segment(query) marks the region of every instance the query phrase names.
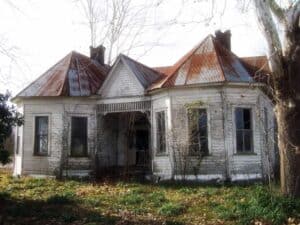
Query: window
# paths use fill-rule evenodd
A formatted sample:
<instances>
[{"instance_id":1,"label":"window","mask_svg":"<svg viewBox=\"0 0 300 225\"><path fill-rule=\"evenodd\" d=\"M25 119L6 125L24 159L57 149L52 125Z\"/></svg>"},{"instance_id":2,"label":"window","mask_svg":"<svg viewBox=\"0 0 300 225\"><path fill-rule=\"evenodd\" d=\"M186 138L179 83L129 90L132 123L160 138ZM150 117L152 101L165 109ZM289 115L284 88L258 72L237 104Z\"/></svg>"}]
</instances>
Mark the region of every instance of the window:
<instances>
[{"instance_id":1,"label":"window","mask_svg":"<svg viewBox=\"0 0 300 225\"><path fill-rule=\"evenodd\" d=\"M86 157L87 155L87 118L85 117L72 117L71 120L71 156L74 157Z\"/></svg>"},{"instance_id":2,"label":"window","mask_svg":"<svg viewBox=\"0 0 300 225\"><path fill-rule=\"evenodd\" d=\"M236 142L237 152L240 153L244 153L251 152L252 150L252 130L251 113L251 109L245 108L236 108L235 110L235 114L236 134Z\"/></svg>"},{"instance_id":3,"label":"window","mask_svg":"<svg viewBox=\"0 0 300 225\"><path fill-rule=\"evenodd\" d=\"M166 136L165 129L166 131L165 122L165 112L163 111L159 112L156 112L156 130L157 128L156 137L156 141L157 153L165 153L166 151Z\"/></svg>"},{"instance_id":4,"label":"window","mask_svg":"<svg viewBox=\"0 0 300 225\"><path fill-rule=\"evenodd\" d=\"M189 151L191 155L198 155L203 156L208 155L209 150L208 149L208 131L207 114L207 110L205 109L189 109L188 111L188 115L189 137Z\"/></svg>"},{"instance_id":5,"label":"window","mask_svg":"<svg viewBox=\"0 0 300 225\"><path fill-rule=\"evenodd\" d=\"M37 155L47 155L48 153L48 117L46 116L39 116L35 117L35 135L34 150L34 154Z\"/></svg>"}]
</instances>

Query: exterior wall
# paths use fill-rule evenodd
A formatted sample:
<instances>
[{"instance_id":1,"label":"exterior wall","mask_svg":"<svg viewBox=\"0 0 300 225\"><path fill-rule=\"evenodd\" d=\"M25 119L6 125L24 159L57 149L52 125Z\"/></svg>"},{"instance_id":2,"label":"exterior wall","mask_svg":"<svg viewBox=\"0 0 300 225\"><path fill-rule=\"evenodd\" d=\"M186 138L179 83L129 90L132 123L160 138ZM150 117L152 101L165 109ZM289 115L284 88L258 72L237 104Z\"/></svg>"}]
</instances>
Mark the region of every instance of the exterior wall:
<instances>
[{"instance_id":1,"label":"exterior wall","mask_svg":"<svg viewBox=\"0 0 300 225\"><path fill-rule=\"evenodd\" d=\"M171 121L172 117L171 112L171 100L167 92L159 94L152 96L152 104L151 121L152 127L151 125L152 155L152 168L153 174L159 176L163 179L170 179L173 175L173 169L171 157L171 138L170 134L172 129L172 125ZM161 111L165 111L166 133L166 154L161 154L157 153L157 148L156 144L157 142L156 129L157 131L155 113Z\"/></svg>"},{"instance_id":2,"label":"exterior wall","mask_svg":"<svg viewBox=\"0 0 300 225\"><path fill-rule=\"evenodd\" d=\"M69 170L89 170L93 164L92 157L98 145L99 155L98 162L100 166L122 165L124 138L120 138L124 129L120 115L116 118L112 117L104 122L104 115L97 115L96 109L97 103L111 103L141 101L151 99L152 104L151 113L151 165L153 174L159 176L163 179L191 179L205 180L228 179L232 180L262 178L269 174L274 163L274 145L266 146L264 126L264 116L263 109L266 108L268 112L269 139L269 143L272 143L273 131L273 106L270 100L258 88L242 87L217 86L213 87L197 87L169 89L161 92L153 93L151 97L111 98L97 100L88 98L65 98L29 99L23 101L23 107L25 118L25 125L19 129L22 139L22 145L19 155L15 157L15 162L14 174L52 175L58 172L62 162ZM187 151L188 129L188 123L186 103L201 102L197 107L206 108L208 115L208 135L209 155L201 158L188 155L183 162L182 149ZM234 119L234 111L236 107L242 107L251 108L252 112L253 142L253 153L246 155L236 153L236 133ZM88 117L88 151L90 157L80 158L67 157L66 161L61 161L62 153L69 156L70 152L70 116L83 116ZM45 115L49 116L49 156L34 156L34 128L35 116ZM166 154L157 154L156 137L156 128L155 112L165 111L166 131ZM67 143L63 140L67 136ZM173 151L177 148L181 151ZM100 133L99 127L103 128ZM68 130L67 135L63 134Z\"/></svg>"},{"instance_id":3,"label":"exterior wall","mask_svg":"<svg viewBox=\"0 0 300 225\"><path fill-rule=\"evenodd\" d=\"M226 126L226 130L225 134L227 135L225 138L226 142L226 146L228 154L228 170L231 180L237 180L258 179L262 178L262 156L260 122L259 120L260 114L259 96L261 95L261 91L258 89L254 89L250 88L227 88L224 92L224 98L226 102L226 107L227 109L225 115ZM236 146L236 129L235 124L234 111L236 107L243 107L251 109L252 117L253 153L245 154L241 154L237 153Z\"/></svg>"},{"instance_id":4,"label":"exterior wall","mask_svg":"<svg viewBox=\"0 0 300 225\"><path fill-rule=\"evenodd\" d=\"M264 135L262 109L266 108L270 114L268 124L272 127L272 111L273 107L270 101L258 88L242 87L220 87L215 88L199 87L169 90L161 100L160 103L153 100L153 115L155 111L155 107L164 107L168 110L166 102L171 102L170 118L168 119L171 123L168 130L170 138L169 143L168 159L164 158L154 157L154 174L158 168L160 172L172 170L168 173L176 179L194 179L203 180L226 179L237 180L260 179L269 174L270 170L269 162L273 165L274 158L273 154L274 150L272 145L267 150L263 139ZM183 153L188 150L188 123L186 103L201 102L199 108L206 108L208 115L208 135L209 155L202 158L191 156ZM253 152L246 155L237 153L236 148L236 133L234 111L236 107L240 107L251 108L252 116L253 146ZM155 124L153 124L153 139L155 145ZM270 139L273 135L272 128L269 133ZM266 154L272 153L267 161ZM171 151L176 148L180 148L180 151ZM155 94L152 98L155 99Z\"/></svg>"},{"instance_id":5,"label":"exterior wall","mask_svg":"<svg viewBox=\"0 0 300 225\"><path fill-rule=\"evenodd\" d=\"M226 156L224 149L224 140L222 100L220 94L220 90L216 88L191 88L189 89L180 89L171 91L172 107L172 116L173 114L172 122L174 137L174 147L183 148L183 151L179 149L173 158L176 158L177 170L175 178L180 179L196 179L207 180L223 178L225 177L226 170L226 166L225 162ZM193 103L195 102L200 102L199 106L193 106L193 108L204 108L207 110L208 122L208 137L209 155L202 158L188 155L188 121L186 104Z\"/></svg>"},{"instance_id":6,"label":"exterior wall","mask_svg":"<svg viewBox=\"0 0 300 225\"><path fill-rule=\"evenodd\" d=\"M22 160L21 171L16 170L16 174L33 175L53 175L57 173L60 168L61 163L62 149L69 157L70 150L70 128L67 130L65 128L69 127L68 122L73 115L80 116L88 116L88 150L90 154L94 151L95 147L96 116L95 111L95 104L86 99L85 100L56 98L50 98L46 100L37 99L25 100L23 101L24 109L23 142L23 147L21 152ZM36 116L48 116L48 156L38 156L34 155L34 141L35 119ZM68 164L72 169L72 165L76 165L76 168L90 166L90 158L72 158L68 157ZM19 167L18 162L16 162L16 168ZM65 142L66 141L66 147L63 147Z\"/></svg>"}]
</instances>

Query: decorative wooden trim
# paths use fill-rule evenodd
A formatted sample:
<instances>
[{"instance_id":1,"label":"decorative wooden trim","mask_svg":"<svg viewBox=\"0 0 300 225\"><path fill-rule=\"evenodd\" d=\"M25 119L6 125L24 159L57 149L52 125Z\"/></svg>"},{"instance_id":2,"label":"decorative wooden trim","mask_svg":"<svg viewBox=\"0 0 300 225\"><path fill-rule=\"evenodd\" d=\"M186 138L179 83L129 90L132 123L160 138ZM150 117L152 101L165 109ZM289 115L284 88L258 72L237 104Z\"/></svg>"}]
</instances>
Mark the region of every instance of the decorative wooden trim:
<instances>
[{"instance_id":1,"label":"decorative wooden trim","mask_svg":"<svg viewBox=\"0 0 300 225\"><path fill-rule=\"evenodd\" d=\"M119 103L103 104L100 104L96 107L98 107L98 112L101 113L120 112L142 111L146 111L151 110L151 101L141 101L137 102L133 102Z\"/></svg>"}]
</instances>

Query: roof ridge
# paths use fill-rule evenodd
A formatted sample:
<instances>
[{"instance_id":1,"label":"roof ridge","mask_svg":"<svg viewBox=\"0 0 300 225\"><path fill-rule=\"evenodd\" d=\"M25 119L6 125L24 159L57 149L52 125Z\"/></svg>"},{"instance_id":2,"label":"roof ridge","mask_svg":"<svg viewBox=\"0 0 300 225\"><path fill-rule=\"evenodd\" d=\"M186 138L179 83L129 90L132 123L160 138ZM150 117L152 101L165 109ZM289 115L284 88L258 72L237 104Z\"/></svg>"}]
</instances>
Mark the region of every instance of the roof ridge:
<instances>
[{"instance_id":1,"label":"roof ridge","mask_svg":"<svg viewBox=\"0 0 300 225\"><path fill-rule=\"evenodd\" d=\"M215 40L218 48L219 48L226 53L231 57L238 61L245 70L250 78L252 79L252 76L250 75L248 70L244 67L242 59L239 57L232 51L224 47L219 41ZM239 71L238 73L235 68L232 67L234 73L239 77L240 77ZM221 65L223 64L221 61ZM226 81L226 76L225 79Z\"/></svg>"},{"instance_id":2,"label":"roof ridge","mask_svg":"<svg viewBox=\"0 0 300 225\"><path fill-rule=\"evenodd\" d=\"M161 84L161 87L163 87L175 74L183 64L187 62L188 58L189 60L191 56L206 42L208 38L212 38L214 37L210 34L209 34L200 42L195 46L188 52L176 62L173 66L176 66L176 64L180 63L174 71L169 75L168 76L166 80Z\"/></svg>"},{"instance_id":3,"label":"roof ridge","mask_svg":"<svg viewBox=\"0 0 300 225\"><path fill-rule=\"evenodd\" d=\"M223 77L223 81L226 81L225 73L222 65L221 64L221 60L220 60L218 52L216 46L216 41L217 41L213 36L212 43L213 41L213 46L216 56L218 63L218 65L220 69L222 72Z\"/></svg>"},{"instance_id":4,"label":"roof ridge","mask_svg":"<svg viewBox=\"0 0 300 225\"><path fill-rule=\"evenodd\" d=\"M63 84L60 91L59 92L60 97L62 94L63 88L65 85L66 83L68 89L70 85L69 86L69 81L67 81L69 69L70 69L70 65L73 57L74 57L74 53L78 53L74 51L71 51L70 55L71 54L68 64L67 62L67 65L68 69L66 71L64 75L65 76Z\"/></svg>"},{"instance_id":5,"label":"roof ridge","mask_svg":"<svg viewBox=\"0 0 300 225\"><path fill-rule=\"evenodd\" d=\"M121 53L120 56L123 57L124 57L130 60L135 63L140 65L154 72L162 75L165 76L164 74L158 71L157 71L154 69L138 61L133 59L130 57Z\"/></svg>"},{"instance_id":6,"label":"roof ridge","mask_svg":"<svg viewBox=\"0 0 300 225\"><path fill-rule=\"evenodd\" d=\"M68 55L58 62L59 63L63 60L67 58L68 60L67 65L67 69L63 75L64 76L64 80L62 86L61 86L59 91L58 92L58 96L61 96L62 94L62 90L66 81L67 77L67 74L70 68L70 64L74 55L74 51L71 51ZM40 95L41 90L40 88L39 93ZM50 81L48 80L46 83L47 83ZM69 85L68 81L67 84Z\"/></svg>"}]
</instances>

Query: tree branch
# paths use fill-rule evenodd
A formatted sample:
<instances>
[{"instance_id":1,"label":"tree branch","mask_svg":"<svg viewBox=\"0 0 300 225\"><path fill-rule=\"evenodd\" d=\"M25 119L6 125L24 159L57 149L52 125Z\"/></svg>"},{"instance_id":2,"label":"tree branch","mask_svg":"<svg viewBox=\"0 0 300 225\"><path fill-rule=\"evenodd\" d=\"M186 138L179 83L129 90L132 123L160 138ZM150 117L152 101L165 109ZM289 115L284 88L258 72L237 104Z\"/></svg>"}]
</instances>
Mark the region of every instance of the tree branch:
<instances>
[{"instance_id":1,"label":"tree branch","mask_svg":"<svg viewBox=\"0 0 300 225\"><path fill-rule=\"evenodd\" d=\"M260 23L261 27L261 29L266 39L268 45L268 49L269 61L270 67L273 74L274 79L279 82L274 82L275 91L278 91L279 87L279 83L281 79L284 75L282 57L283 52L282 51L282 46L279 37L278 31L276 27L275 23L272 17L270 6L266 1L258 0L254 0L254 3L256 10L258 22Z\"/></svg>"},{"instance_id":2,"label":"tree branch","mask_svg":"<svg viewBox=\"0 0 300 225\"><path fill-rule=\"evenodd\" d=\"M285 15L285 10L281 7L280 7L276 1L277 0L268 0L268 3L272 12L276 17L280 23L285 24L286 24L287 20L286 22Z\"/></svg>"}]
</instances>

